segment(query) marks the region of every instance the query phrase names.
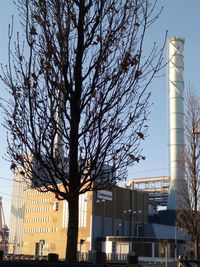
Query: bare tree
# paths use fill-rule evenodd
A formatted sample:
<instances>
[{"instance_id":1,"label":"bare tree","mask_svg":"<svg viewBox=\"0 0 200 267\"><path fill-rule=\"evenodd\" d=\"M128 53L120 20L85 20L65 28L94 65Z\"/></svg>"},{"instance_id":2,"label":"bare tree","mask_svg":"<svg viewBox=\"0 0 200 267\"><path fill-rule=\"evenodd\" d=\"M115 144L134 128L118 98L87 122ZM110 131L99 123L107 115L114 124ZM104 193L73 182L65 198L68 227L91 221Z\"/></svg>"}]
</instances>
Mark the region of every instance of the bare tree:
<instances>
[{"instance_id":1,"label":"bare tree","mask_svg":"<svg viewBox=\"0 0 200 267\"><path fill-rule=\"evenodd\" d=\"M126 178L127 168L145 157L141 154L140 142L145 138L148 128L147 123L150 93L147 88L155 75L161 67L163 47L159 49L155 43L147 56L143 53L144 47L145 33L158 17L159 12L155 15L156 1L142 0L88 0L84 1L78 0L18 0L18 7L22 20L21 24L25 34L25 42L18 33L14 49L12 49L12 26L10 31L9 44L9 61L8 66L2 69L2 79L9 89L11 98L4 104L5 120L5 125L9 131L8 146L8 153L13 169L18 166L23 166L24 179L31 180L32 185L42 192L49 191L54 192L59 200L68 200L69 218L67 237L67 260L73 263L76 259L78 228L78 195L90 190L104 189L110 185Z\"/></svg>"},{"instance_id":2,"label":"bare tree","mask_svg":"<svg viewBox=\"0 0 200 267\"><path fill-rule=\"evenodd\" d=\"M184 229L189 236L195 241L195 257L199 260L199 253L198 246L200 234L200 135L200 99L196 91L190 89L187 94L186 101L185 126L185 149L184 156L185 178L185 182L184 187L180 189L180 193L182 197L181 206L177 213L177 222L180 227Z\"/></svg>"}]
</instances>

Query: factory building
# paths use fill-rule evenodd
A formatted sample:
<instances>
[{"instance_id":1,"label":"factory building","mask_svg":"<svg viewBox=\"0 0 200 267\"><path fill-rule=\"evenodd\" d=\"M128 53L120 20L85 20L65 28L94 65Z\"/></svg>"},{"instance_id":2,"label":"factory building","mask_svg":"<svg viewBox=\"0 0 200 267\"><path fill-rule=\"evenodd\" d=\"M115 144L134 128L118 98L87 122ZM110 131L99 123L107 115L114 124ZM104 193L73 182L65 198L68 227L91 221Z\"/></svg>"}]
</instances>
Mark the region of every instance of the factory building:
<instances>
[{"instance_id":1,"label":"factory building","mask_svg":"<svg viewBox=\"0 0 200 267\"><path fill-rule=\"evenodd\" d=\"M77 250L82 252L97 251L97 239L106 236L131 236L143 230L139 227L148 222L148 198L147 193L120 187L114 186L109 189L95 192L90 192L80 195L79 200L79 233ZM23 204L19 208L23 210L23 221L18 217L18 213L12 214L12 218L18 223L12 228L10 233L9 254L21 254L39 257L46 256L50 253L57 253L61 259L65 259L65 254L67 238L68 208L66 201L58 201L52 192L42 193L34 189L28 189L23 192ZM127 252L127 242L124 246L124 252Z\"/></svg>"}]
</instances>

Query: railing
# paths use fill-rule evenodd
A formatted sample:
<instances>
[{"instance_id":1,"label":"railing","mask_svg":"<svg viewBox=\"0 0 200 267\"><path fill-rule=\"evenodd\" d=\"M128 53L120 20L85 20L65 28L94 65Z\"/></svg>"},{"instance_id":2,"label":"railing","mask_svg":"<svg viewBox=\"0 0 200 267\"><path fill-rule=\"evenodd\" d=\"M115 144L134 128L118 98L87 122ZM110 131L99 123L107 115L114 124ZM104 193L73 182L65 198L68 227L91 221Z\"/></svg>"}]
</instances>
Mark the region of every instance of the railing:
<instances>
[{"instance_id":1,"label":"railing","mask_svg":"<svg viewBox=\"0 0 200 267\"><path fill-rule=\"evenodd\" d=\"M106 260L108 263L111 262L117 262L126 263L128 258L128 254L126 253L107 253L106 256ZM96 260L96 252L78 252L78 253L77 257L79 262L86 262L84 261L95 262Z\"/></svg>"},{"instance_id":2,"label":"railing","mask_svg":"<svg viewBox=\"0 0 200 267\"><path fill-rule=\"evenodd\" d=\"M128 254L126 253L108 253L107 252L106 257L107 262L117 262L126 263L128 258Z\"/></svg>"},{"instance_id":3,"label":"railing","mask_svg":"<svg viewBox=\"0 0 200 267\"><path fill-rule=\"evenodd\" d=\"M138 259L140 264L145 267L176 267L177 265L177 261L174 260L176 259L167 259L164 257L139 257ZM107 253L106 256L106 263L111 264L113 263L118 264L124 264L128 263L128 260L129 254L125 253ZM83 253L78 252L78 261L83 262L92 262L90 263L96 262L96 252L81 252ZM181 266L179 267L184 267L182 266Z\"/></svg>"}]
</instances>

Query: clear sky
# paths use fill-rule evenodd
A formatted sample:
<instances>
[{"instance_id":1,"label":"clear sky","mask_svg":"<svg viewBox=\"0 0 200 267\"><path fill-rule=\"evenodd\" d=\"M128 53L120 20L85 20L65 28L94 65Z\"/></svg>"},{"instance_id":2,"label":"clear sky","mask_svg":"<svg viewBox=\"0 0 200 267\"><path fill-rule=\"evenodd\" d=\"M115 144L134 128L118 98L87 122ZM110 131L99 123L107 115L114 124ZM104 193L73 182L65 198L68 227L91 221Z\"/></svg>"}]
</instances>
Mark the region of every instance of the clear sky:
<instances>
[{"instance_id":1,"label":"clear sky","mask_svg":"<svg viewBox=\"0 0 200 267\"><path fill-rule=\"evenodd\" d=\"M156 41L158 45L162 45L166 30L168 30L168 36L177 36L185 38L185 46L184 55L185 69L184 74L185 84L185 88L191 86L199 91L200 85L200 36L199 32L200 18L199 14L200 4L200 0L158 0L158 7L163 6L164 9L159 18L151 28L146 40L146 46L148 47ZM152 96L151 100L153 104L151 108L151 113L149 119L149 134L145 141L142 143L143 153L146 157L146 160L136 165L129 170L128 179L136 177L144 177L165 175L169 175L168 164L168 117L167 72L166 68L160 73L161 77L155 79L151 85ZM10 164L2 158L6 153L6 130L0 124L0 195L3 199L3 206L7 224L9 225L10 204L12 189L12 174L9 168ZM15 30L19 29L17 25L16 7L11 0L1 0L0 17L0 62L6 65L7 59L8 33L8 24L11 22L12 14L14 14L15 26ZM0 81L0 98L5 96L4 86ZM1 111L0 116L0 122L2 125L3 119L3 115ZM165 50L165 57L167 52Z\"/></svg>"}]
</instances>

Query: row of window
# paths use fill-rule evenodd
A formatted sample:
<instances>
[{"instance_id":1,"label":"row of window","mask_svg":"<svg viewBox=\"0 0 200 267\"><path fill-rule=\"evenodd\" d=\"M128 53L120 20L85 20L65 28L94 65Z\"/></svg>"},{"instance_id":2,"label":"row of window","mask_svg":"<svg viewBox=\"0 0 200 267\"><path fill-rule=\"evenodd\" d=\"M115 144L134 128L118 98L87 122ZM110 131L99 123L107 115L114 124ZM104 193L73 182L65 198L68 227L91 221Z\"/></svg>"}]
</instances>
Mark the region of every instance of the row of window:
<instances>
[{"instance_id":1,"label":"row of window","mask_svg":"<svg viewBox=\"0 0 200 267\"><path fill-rule=\"evenodd\" d=\"M52 232L50 233L58 232L58 227L39 227L37 228L30 228L24 229L24 233L27 234L42 233L48 233Z\"/></svg>"},{"instance_id":2,"label":"row of window","mask_svg":"<svg viewBox=\"0 0 200 267\"><path fill-rule=\"evenodd\" d=\"M47 198L40 198L27 200L26 203L28 205L32 205L44 203L50 203L51 201L51 197Z\"/></svg>"},{"instance_id":3,"label":"row of window","mask_svg":"<svg viewBox=\"0 0 200 267\"><path fill-rule=\"evenodd\" d=\"M30 213L43 212L47 212L52 211L52 206L47 206L43 207L39 207L31 208L26 209L26 213Z\"/></svg>"},{"instance_id":4,"label":"row of window","mask_svg":"<svg viewBox=\"0 0 200 267\"><path fill-rule=\"evenodd\" d=\"M29 190L31 191L27 191L27 196L31 196L43 194L43 195L46 194L50 194L51 192L50 191L43 193L45 192L41 192L37 190Z\"/></svg>"},{"instance_id":5,"label":"row of window","mask_svg":"<svg viewBox=\"0 0 200 267\"><path fill-rule=\"evenodd\" d=\"M24 222L26 223L30 223L45 222L50 222L50 216L46 217L39 217L29 218L25 218Z\"/></svg>"}]
</instances>

